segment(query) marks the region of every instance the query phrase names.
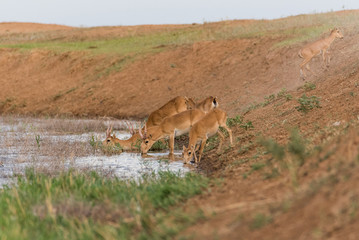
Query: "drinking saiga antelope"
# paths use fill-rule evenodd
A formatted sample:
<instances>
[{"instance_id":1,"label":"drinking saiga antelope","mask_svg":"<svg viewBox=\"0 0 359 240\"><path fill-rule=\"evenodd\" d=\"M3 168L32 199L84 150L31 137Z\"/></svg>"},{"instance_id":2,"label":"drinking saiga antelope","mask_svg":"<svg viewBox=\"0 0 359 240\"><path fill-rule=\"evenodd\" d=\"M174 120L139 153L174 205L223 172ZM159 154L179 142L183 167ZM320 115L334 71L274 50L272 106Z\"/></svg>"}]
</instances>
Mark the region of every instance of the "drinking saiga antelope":
<instances>
[{"instance_id":1,"label":"drinking saiga antelope","mask_svg":"<svg viewBox=\"0 0 359 240\"><path fill-rule=\"evenodd\" d=\"M205 112L207 112L214 108L218 107L219 105L217 97L213 97L211 96L206 98L197 104L190 98L179 96L168 102L160 108L150 114L143 130L146 128L148 128L159 125L165 117L169 117L190 109L197 108ZM134 150L136 146L139 139L145 139L137 132L133 131L133 127L132 126L131 138L124 140L120 140L115 137L117 136L111 136L112 129L108 128L106 132L106 140L102 142L105 145L114 145L118 142L124 150ZM131 130L129 126L130 132Z\"/></svg>"},{"instance_id":2,"label":"drinking saiga antelope","mask_svg":"<svg viewBox=\"0 0 359 240\"><path fill-rule=\"evenodd\" d=\"M170 157L173 157L174 151L174 140L175 136L179 136L183 134L188 133L191 127L197 122L207 114L205 112L199 109L191 109L193 110L188 110L170 117L165 118L160 125L151 127L145 129L144 133L139 132L143 140L141 144L141 153L146 154L155 142L161 139L169 137L169 142L170 154L169 152Z\"/></svg>"},{"instance_id":3,"label":"drinking saiga antelope","mask_svg":"<svg viewBox=\"0 0 359 240\"><path fill-rule=\"evenodd\" d=\"M232 131L230 129L226 124L227 120L227 113L221 109L215 108L195 124L192 127L189 133L189 144L187 148L183 145L183 153L184 163L187 164L191 160L194 155L195 159L195 163L200 162L201 158L207 139L214 134L218 133L220 137L220 143L218 148L218 152L221 150L222 144L225 137L219 130L219 127L222 127L226 129L229 135L230 141L230 145L233 145L232 135ZM201 140L201 146L199 150L199 154L198 161L195 153L196 149L196 144Z\"/></svg>"},{"instance_id":4,"label":"drinking saiga antelope","mask_svg":"<svg viewBox=\"0 0 359 240\"><path fill-rule=\"evenodd\" d=\"M108 145L106 146L119 144L123 150L133 150L137 142L137 141L140 137L139 133L134 130L134 127L127 122L126 123L131 134L131 136L129 139L125 140L121 140L116 137L114 133L111 137L112 127L110 125L106 131L106 139L101 143L104 145Z\"/></svg>"},{"instance_id":5,"label":"drinking saiga antelope","mask_svg":"<svg viewBox=\"0 0 359 240\"><path fill-rule=\"evenodd\" d=\"M323 39L318 40L303 47L298 53L299 57L303 58L303 62L300 65L300 74L303 79L305 79L306 75L304 71L304 66L306 66L306 69L312 73L314 75L315 75L311 70L309 66L309 63L312 58L322 53L323 64L325 64L328 68L330 60L329 52L328 50L333 41L337 38L343 39L343 36L341 32L336 28L335 28L331 31L329 36Z\"/></svg>"},{"instance_id":6,"label":"drinking saiga antelope","mask_svg":"<svg viewBox=\"0 0 359 240\"><path fill-rule=\"evenodd\" d=\"M185 111L169 117L165 118L160 125L147 128L145 124L145 130L143 134L139 132L142 138L141 151L142 154L146 154L155 142L162 139L169 137L170 157L173 157L174 151L174 138L189 132L190 128L208 112L215 108L217 108L219 105L217 97L209 96L194 106L197 108Z\"/></svg>"},{"instance_id":7,"label":"drinking saiga antelope","mask_svg":"<svg viewBox=\"0 0 359 240\"><path fill-rule=\"evenodd\" d=\"M171 116L195 107L194 101L190 98L179 96L174 98L168 102L160 108L150 114L147 122L145 126L150 127L155 126L160 124L165 117ZM129 139L123 140L117 139L115 135L111 136L112 127L108 127L106 134L106 138L103 142L103 145L112 145L119 144L125 150L134 150L136 146L137 141L141 139L141 138L138 132L134 131L134 127L128 126L129 129L132 135Z\"/></svg>"}]
</instances>

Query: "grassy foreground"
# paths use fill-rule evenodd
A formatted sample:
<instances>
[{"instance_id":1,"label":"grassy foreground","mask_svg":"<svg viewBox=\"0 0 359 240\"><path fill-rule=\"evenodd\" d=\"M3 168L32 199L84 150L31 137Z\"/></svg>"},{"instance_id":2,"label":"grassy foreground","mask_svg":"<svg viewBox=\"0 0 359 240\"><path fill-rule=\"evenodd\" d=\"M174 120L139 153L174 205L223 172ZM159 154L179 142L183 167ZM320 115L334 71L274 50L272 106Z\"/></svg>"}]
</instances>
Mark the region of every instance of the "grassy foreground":
<instances>
[{"instance_id":1,"label":"grassy foreground","mask_svg":"<svg viewBox=\"0 0 359 240\"><path fill-rule=\"evenodd\" d=\"M197 174L189 173L184 176L175 173L167 172L143 176L140 181L130 180L121 180L101 176L95 172L85 173L79 173L72 170L55 177L50 177L42 174L38 174L28 169L24 177L19 177L17 186L6 187L0 191L0 239L169 239L176 235L182 228L203 217L201 212L193 212L189 215L183 212L180 208L183 201L190 197L200 193L209 184L209 179Z\"/></svg>"}]
</instances>

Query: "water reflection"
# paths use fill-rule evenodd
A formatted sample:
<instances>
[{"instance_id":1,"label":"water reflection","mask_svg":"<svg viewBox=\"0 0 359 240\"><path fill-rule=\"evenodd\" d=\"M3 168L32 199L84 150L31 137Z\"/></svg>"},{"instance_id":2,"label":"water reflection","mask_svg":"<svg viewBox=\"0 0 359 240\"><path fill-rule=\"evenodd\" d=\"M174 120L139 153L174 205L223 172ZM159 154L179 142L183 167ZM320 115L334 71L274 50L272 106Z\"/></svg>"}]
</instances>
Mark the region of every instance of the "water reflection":
<instances>
[{"instance_id":1,"label":"water reflection","mask_svg":"<svg viewBox=\"0 0 359 240\"><path fill-rule=\"evenodd\" d=\"M71 167L110 172L123 179L134 178L138 177L145 173L157 172L161 170L166 170L183 173L190 170L183 165L180 156L180 152L175 153L175 161L168 160L168 152L160 153L149 153L146 158L142 158L140 153L133 153L125 152L121 154L109 156L104 155L101 151L96 151L89 144L91 137L99 140L104 139L104 133L102 132L105 127L103 123L98 123L98 130L95 122L91 123L94 127L89 131L73 134L68 134L67 129L77 128L70 124L78 124L82 126L79 122L85 120L66 120L66 125L58 119L11 118L11 120L1 117L0 120L0 186L9 183L14 180L11 178L17 173L23 173L27 167L32 167L46 171L50 169L67 169ZM129 138L130 134L126 132L117 131L116 136L123 139ZM62 132L56 128L57 125L61 125Z\"/></svg>"}]
</instances>

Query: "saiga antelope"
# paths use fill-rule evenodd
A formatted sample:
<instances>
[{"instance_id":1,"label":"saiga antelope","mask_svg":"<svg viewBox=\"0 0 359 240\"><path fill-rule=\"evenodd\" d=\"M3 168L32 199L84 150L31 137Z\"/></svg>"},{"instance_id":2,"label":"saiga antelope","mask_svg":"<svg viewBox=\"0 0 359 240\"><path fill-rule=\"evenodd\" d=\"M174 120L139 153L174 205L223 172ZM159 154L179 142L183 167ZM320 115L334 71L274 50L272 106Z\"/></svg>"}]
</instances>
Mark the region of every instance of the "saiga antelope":
<instances>
[{"instance_id":1,"label":"saiga antelope","mask_svg":"<svg viewBox=\"0 0 359 240\"><path fill-rule=\"evenodd\" d=\"M213 109L213 108L217 108L219 105L217 97L209 96L211 97L208 97L203 100L195 105L195 108L204 111L206 113Z\"/></svg>"},{"instance_id":2,"label":"saiga antelope","mask_svg":"<svg viewBox=\"0 0 359 240\"><path fill-rule=\"evenodd\" d=\"M175 98L174 98L161 107L150 114L147 121L146 125L148 128L152 126L156 126L160 124L164 118L174 115L187 110L195 108L195 104L193 100L190 98L179 96Z\"/></svg>"},{"instance_id":3,"label":"saiga antelope","mask_svg":"<svg viewBox=\"0 0 359 240\"><path fill-rule=\"evenodd\" d=\"M156 127L148 128L150 130L145 129L145 133L143 135L139 132L142 138L141 153L146 154L155 142L164 138L169 137L170 152L169 155L173 157L174 147L174 137L179 136L188 132L191 126L201 118L206 113L219 106L217 97L210 96L195 104L196 111L188 110L169 117L165 118L161 124ZM148 124L144 126L148 127Z\"/></svg>"},{"instance_id":4,"label":"saiga antelope","mask_svg":"<svg viewBox=\"0 0 359 240\"><path fill-rule=\"evenodd\" d=\"M221 150L222 144L225 137L219 130L219 127L222 127L226 129L229 135L230 140L230 144L232 147L233 143L232 136L232 132L229 127L227 127L226 123L227 119L227 115L225 111L221 110L222 109L215 108L195 124L192 127L189 133L189 144L187 148L183 145L183 152L184 164L187 164L189 160L191 160L194 154L196 164L198 162L202 159L201 158L207 139L214 134L218 133L220 137L220 143L218 148L218 152ZM201 146L199 152L199 156L198 161L195 154L196 149L196 145L199 140L201 140Z\"/></svg>"},{"instance_id":5,"label":"saiga antelope","mask_svg":"<svg viewBox=\"0 0 359 240\"><path fill-rule=\"evenodd\" d=\"M164 138L169 137L169 145L170 151L169 155L173 157L174 151L174 140L175 136L179 136L188 132L193 125L205 116L205 112L199 109L191 109L193 110L188 110L164 119L160 125L151 127L150 128L146 128L144 133L139 132L143 140L141 144L141 153L146 154L155 142L159 140Z\"/></svg>"},{"instance_id":6,"label":"saiga antelope","mask_svg":"<svg viewBox=\"0 0 359 240\"><path fill-rule=\"evenodd\" d=\"M103 142L103 146L104 144L106 146L119 144L123 150L134 150L137 142L140 138L140 137L139 133L134 130L133 126L126 122L126 123L131 134L131 136L129 139L125 140L121 140L117 138L116 137L114 133L111 137L112 127L113 126L109 126L106 132L106 138Z\"/></svg>"},{"instance_id":7,"label":"saiga antelope","mask_svg":"<svg viewBox=\"0 0 359 240\"><path fill-rule=\"evenodd\" d=\"M145 126L150 127L155 126L160 124L164 118L168 117L195 107L194 101L190 98L179 96L174 98L157 110L151 113ZM130 131L132 136L126 140L122 140L118 139L115 135L111 136L112 128L108 127L106 134L106 138L104 142L103 140L103 145L114 145L118 142L124 150L134 150L138 140L141 140L139 133L136 133L135 130L128 125Z\"/></svg>"},{"instance_id":8,"label":"saiga antelope","mask_svg":"<svg viewBox=\"0 0 359 240\"><path fill-rule=\"evenodd\" d=\"M326 64L327 68L329 65L330 59L329 52L328 50L333 41L337 38L343 39L343 36L341 32L336 28L334 28L331 32L329 36L323 39L318 40L303 47L298 53L299 57L303 58L303 62L300 65L300 74L303 79L305 79L306 75L303 69L305 65L308 71L315 75L311 70L309 66L309 62L313 57L318 55L322 53L323 64Z\"/></svg>"}]
</instances>

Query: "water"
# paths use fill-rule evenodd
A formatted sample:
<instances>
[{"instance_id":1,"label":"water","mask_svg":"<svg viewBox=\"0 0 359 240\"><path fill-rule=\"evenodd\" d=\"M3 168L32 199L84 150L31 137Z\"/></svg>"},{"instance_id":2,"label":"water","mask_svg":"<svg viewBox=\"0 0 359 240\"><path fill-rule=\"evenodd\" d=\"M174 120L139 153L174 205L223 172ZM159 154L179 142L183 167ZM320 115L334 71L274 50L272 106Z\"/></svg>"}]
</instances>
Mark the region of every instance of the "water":
<instances>
[{"instance_id":1,"label":"water","mask_svg":"<svg viewBox=\"0 0 359 240\"><path fill-rule=\"evenodd\" d=\"M145 173L157 172L163 170L178 172L182 174L190 170L183 165L180 156L180 152L175 152L175 162L168 159L168 152L158 153L149 153L147 158L142 158L140 153L129 152L108 156L104 155L102 151L93 149L89 143L91 138L98 140L104 140L106 127L108 123L98 120L68 120L1 117L0 122L0 186L14 182L13 174L23 174L26 168L31 167L40 172L54 172L70 168L93 170L105 173L109 173L123 179L137 178L141 176ZM125 139L130 137L130 133L123 131L116 131L116 136L121 139ZM75 130L81 133L73 134L67 133Z\"/></svg>"}]
</instances>

